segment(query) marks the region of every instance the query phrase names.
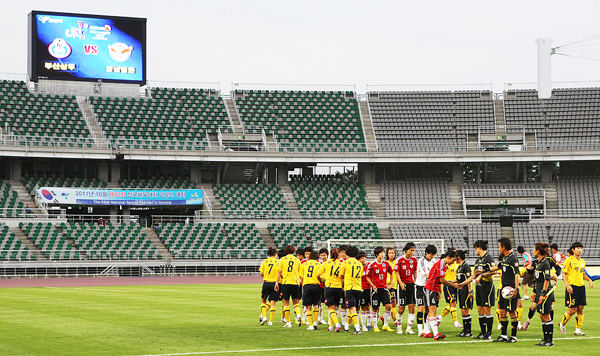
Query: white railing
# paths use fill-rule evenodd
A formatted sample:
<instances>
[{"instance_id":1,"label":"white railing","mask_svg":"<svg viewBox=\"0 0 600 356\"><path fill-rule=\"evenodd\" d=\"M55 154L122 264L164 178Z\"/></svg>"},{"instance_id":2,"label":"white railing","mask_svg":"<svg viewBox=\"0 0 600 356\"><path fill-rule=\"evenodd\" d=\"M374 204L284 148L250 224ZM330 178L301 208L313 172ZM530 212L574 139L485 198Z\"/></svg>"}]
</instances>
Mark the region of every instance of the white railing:
<instances>
[{"instance_id":1,"label":"white railing","mask_svg":"<svg viewBox=\"0 0 600 356\"><path fill-rule=\"evenodd\" d=\"M452 92L461 91L492 91L492 83L484 83L480 84L474 83L476 84L402 84L380 85L375 85L367 84L367 93L373 92L392 91L411 91L415 92L434 91L454 91Z\"/></svg>"},{"instance_id":2,"label":"white railing","mask_svg":"<svg viewBox=\"0 0 600 356\"><path fill-rule=\"evenodd\" d=\"M600 80L596 80L594 81L572 81L556 82L552 82L552 87L555 89L573 89L592 88L596 88L600 87ZM508 83L506 83L505 81L504 86L504 91L513 90L537 90L538 86L537 82Z\"/></svg>"},{"instance_id":3,"label":"white railing","mask_svg":"<svg viewBox=\"0 0 600 356\"><path fill-rule=\"evenodd\" d=\"M356 85L354 84L280 84L251 83L232 83L232 90L266 90L270 91L274 90L287 91L348 91L356 92Z\"/></svg>"},{"instance_id":4,"label":"white railing","mask_svg":"<svg viewBox=\"0 0 600 356\"><path fill-rule=\"evenodd\" d=\"M153 80L151 81L147 81L147 85L152 91L152 88L164 88L181 89L185 88L190 89L207 89L214 90L220 92L221 88L220 86L220 82L188 82L166 81L157 81Z\"/></svg>"},{"instance_id":5,"label":"white railing","mask_svg":"<svg viewBox=\"0 0 600 356\"><path fill-rule=\"evenodd\" d=\"M463 188L463 197L466 198L518 198L541 197L545 197L545 189L513 189L495 188L491 189L481 188Z\"/></svg>"}]
</instances>

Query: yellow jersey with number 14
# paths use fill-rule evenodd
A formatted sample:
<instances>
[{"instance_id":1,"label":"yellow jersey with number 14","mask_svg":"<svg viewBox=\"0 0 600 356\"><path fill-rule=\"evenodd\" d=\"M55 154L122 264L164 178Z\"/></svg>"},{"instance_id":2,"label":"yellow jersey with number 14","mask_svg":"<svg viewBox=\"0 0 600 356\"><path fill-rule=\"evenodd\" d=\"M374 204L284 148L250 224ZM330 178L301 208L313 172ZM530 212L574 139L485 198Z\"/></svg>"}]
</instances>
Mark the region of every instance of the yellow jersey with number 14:
<instances>
[{"instance_id":1,"label":"yellow jersey with number 14","mask_svg":"<svg viewBox=\"0 0 600 356\"><path fill-rule=\"evenodd\" d=\"M340 275L341 267L341 263L337 260L329 259L321 265L318 273L325 281L325 288L342 288L342 281Z\"/></svg>"},{"instance_id":2,"label":"yellow jersey with number 14","mask_svg":"<svg viewBox=\"0 0 600 356\"><path fill-rule=\"evenodd\" d=\"M363 265L359 261L352 257L343 263L340 274L344 277L344 290L358 290L362 291L362 285Z\"/></svg>"}]
</instances>

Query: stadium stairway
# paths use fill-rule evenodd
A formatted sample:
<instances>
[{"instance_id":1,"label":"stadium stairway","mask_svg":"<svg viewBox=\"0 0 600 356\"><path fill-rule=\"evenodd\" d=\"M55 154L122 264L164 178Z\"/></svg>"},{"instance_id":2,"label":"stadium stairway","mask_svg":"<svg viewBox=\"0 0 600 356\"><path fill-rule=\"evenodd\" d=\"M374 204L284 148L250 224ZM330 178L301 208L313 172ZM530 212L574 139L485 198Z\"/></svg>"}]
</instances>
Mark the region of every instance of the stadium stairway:
<instances>
[{"instance_id":1,"label":"stadium stairway","mask_svg":"<svg viewBox=\"0 0 600 356\"><path fill-rule=\"evenodd\" d=\"M88 101L82 96L77 96L77 102L80 109L83 115L92 138L99 140L106 139L103 135L99 125L93 113Z\"/></svg>"},{"instance_id":2,"label":"stadium stairway","mask_svg":"<svg viewBox=\"0 0 600 356\"><path fill-rule=\"evenodd\" d=\"M272 247L277 248L277 246L273 237L270 230L267 228L259 228L257 229L259 232L261 237L267 248L268 248Z\"/></svg>"},{"instance_id":3,"label":"stadium stairway","mask_svg":"<svg viewBox=\"0 0 600 356\"><path fill-rule=\"evenodd\" d=\"M449 184L449 193L451 205L452 213L453 216L464 216L464 209L461 190L461 185L453 184Z\"/></svg>"},{"instance_id":4,"label":"stadium stairway","mask_svg":"<svg viewBox=\"0 0 600 356\"><path fill-rule=\"evenodd\" d=\"M366 194L366 200L369 207L375 216L385 217L385 208L386 210L385 202L381 196L381 189L380 185L375 184L371 184L367 185L365 183L364 187Z\"/></svg>"},{"instance_id":5,"label":"stadium stairway","mask_svg":"<svg viewBox=\"0 0 600 356\"><path fill-rule=\"evenodd\" d=\"M512 227L502 227L500 228L501 232L501 237L504 238L508 238L512 241L514 242L514 228Z\"/></svg>"},{"instance_id":6,"label":"stadium stairway","mask_svg":"<svg viewBox=\"0 0 600 356\"><path fill-rule=\"evenodd\" d=\"M558 203L557 184L555 183L549 183L544 185L545 192L546 196L546 209L550 211L553 213L558 211Z\"/></svg>"},{"instance_id":7,"label":"stadium stairway","mask_svg":"<svg viewBox=\"0 0 600 356\"><path fill-rule=\"evenodd\" d=\"M381 239L393 239L393 237L390 228L385 228L379 227L378 230L379 230L379 234Z\"/></svg>"},{"instance_id":8,"label":"stadium stairway","mask_svg":"<svg viewBox=\"0 0 600 356\"><path fill-rule=\"evenodd\" d=\"M158 253L164 258L168 260L172 259L172 257L170 253L164 243L158 236L156 233L153 228L144 227L141 229L142 233L145 233L151 242L156 248Z\"/></svg>"},{"instance_id":9,"label":"stadium stairway","mask_svg":"<svg viewBox=\"0 0 600 356\"><path fill-rule=\"evenodd\" d=\"M496 127L497 128L496 133L499 134L506 134L506 128L504 112L504 101L502 100L494 100L494 112Z\"/></svg>"},{"instance_id":10,"label":"stadium stairway","mask_svg":"<svg viewBox=\"0 0 600 356\"><path fill-rule=\"evenodd\" d=\"M14 233L16 237L20 240L22 245L26 247L32 252L36 251L40 251L32 242L24 232L18 227L9 227L9 232L10 232ZM43 254L40 252L35 254L37 255L38 260L48 260L48 257Z\"/></svg>"},{"instance_id":11,"label":"stadium stairway","mask_svg":"<svg viewBox=\"0 0 600 356\"><path fill-rule=\"evenodd\" d=\"M215 211L222 212L223 210L222 204L221 204L220 200L216 198L212 185L203 185L201 188L204 192L210 202L211 202L212 206L212 210Z\"/></svg>"},{"instance_id":12,"label":"stadium stairway","mask_svg":"<svg viewBox=\"0 0 600 356\"><path fill-rule=\"evenodd\" d=\"M22 201L24 204L29 205L32 209L37 208L41 208L41 207L37 205L30 193L25 187L22 182L23 181L17 180L11 180L7 182L11 183L11 187L16 191L18 195L18 199Z\"/></svg>"},{"instance_id":13,"label":"stadium stairway","mask_svg":"<svg viewBox=\"0 0 600 356\"><path fill-rule=\"evenodd\" d=\"M367 145L367 151L377 151L376 145L376 141L374 131L367 101L360 101L359 104L360 114L362 121L363 126L365 135L365 141Z\"/></svg>"},{"instance_id":14,"label":"stadium stairway","mask_svg":"<svg viewBox=\"0 0 600 356\"><path fill-rule=\"evenodd\" d=\"M285 200L286 205L288 209L290 212L291 218L301 218L301 214L299 208L299 206L296 200L293 192L290 185L286 184L281 186L281 192Z\"/></svg>"},{"instance_id":15,"label":"stadium stairway","mask_svg":"<svg viewBox=\"0 0 600 356\"><path fill-rule=\"evenodd\" d=\"M224 100L232 125L235 127L240 126L242 126L241 122L237 113L235 105L232 99L230 98L228 98Z\"/></svg>"}]
</instances>

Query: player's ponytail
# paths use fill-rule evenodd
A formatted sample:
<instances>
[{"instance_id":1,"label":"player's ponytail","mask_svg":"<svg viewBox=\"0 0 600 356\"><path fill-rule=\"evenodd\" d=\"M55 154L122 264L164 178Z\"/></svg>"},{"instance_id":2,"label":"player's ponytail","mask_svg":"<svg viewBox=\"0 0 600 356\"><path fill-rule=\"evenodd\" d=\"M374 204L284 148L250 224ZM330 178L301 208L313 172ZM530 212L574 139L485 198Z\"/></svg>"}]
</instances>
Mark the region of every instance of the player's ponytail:
<instances>
[{"instance_id":1,"label":"player's ponytail","mask_svg":"<svg viewBox=\"0 0 600 356\"><path fill-rule=\"evenodd\" d=\"M335 260L337 260L339 256L339 253L337 248L333 248L330 253L330 259Z\"/></svg>"},{"instance_id":2,"label":"player's ponytail","mask_svg":"<svg viewBox=\"0 0 600 356\"><path fill-rule=\"evenodd\" d=\"M474 244L474 248L480 248L485 251L487 251L488 247L488 241L486 240L477 240Z\"/></svg>"},{"instance_id":3,"label":"player's ponytail","mask_svg":"<svg viewBox=\"0 0 600 356\"><path fill-rule=\"evenodd\" d=\"M272 247L270 247L267 252L267 255L270 257L277 255L277 249Z\"/></svg>"}]
</instances>

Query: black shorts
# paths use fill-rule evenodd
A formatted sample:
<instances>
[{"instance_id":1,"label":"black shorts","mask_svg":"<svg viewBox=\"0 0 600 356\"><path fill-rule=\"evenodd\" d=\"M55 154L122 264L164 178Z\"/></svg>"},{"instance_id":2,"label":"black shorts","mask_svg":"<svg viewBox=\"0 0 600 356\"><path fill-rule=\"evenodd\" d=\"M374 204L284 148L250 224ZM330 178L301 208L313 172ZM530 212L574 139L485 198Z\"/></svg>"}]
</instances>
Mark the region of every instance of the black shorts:
<instances>
[{"instance_id":1,"label":"black shorts","mask_svg":"<svg viewBox=\"0 0 600 356\"><path fill-rule=\"evenodd\" d=\"M320 287L321 290L320 295L319 303L324 303L325 301L325 289L324 287Z\"/></svg>"},{"instance_id":2,"label":"black shorts","mask_svg":"<svg viewBox=\"0 0 600 356\"><path fill-rule=\"evenodd\" d=\"M475 291L476 297L476 305L484 307L491 307L495 305L495 288L492 282L482 282L481 285L477 286Z\"/></svg>"},{"instance_id":3,"label":"black shorts","mask_svg":"<svg viewBox=\"0 0 600 356\"><path fill-rule=\"evenodd\" d=\"M439 292L435 292L430 290L426 288L423 288L425 303L424 305L426 308L432 306L438 307L438 298Z\"/></svg>"},{"instance_id":4,"label":"black shorts","mask_svg":"<svg viewBox=\"0 0 600 356\"><path fill-rule=\"evenodd\" d=\"M371 305L371 290L370 288L368 289L363 289L360 296L359 305L361 307L367 307Z\"/></svg>"},{"instance_id":5,"label":"black shorts","mask_svg":"<svg viewBox=\"0 0 600 356\"><path fill-rule=\"evenodd\" d=\"M572 286L573 290L573 293L569 293L565 289L565 306L570 308L574 308L578 306L587 306L586 295L586 290L585 286Z\"/></svg>"},{"instance_id":6,"label":"black shorts","mask_svg":"<svg viewBox=\"0 0 600 356\"><path fill-rule=\"evenodd\" d=\"M419 308L419 306L423 306L425 305L424 286L415 285L415 298L416 304Z\"/></svg>"},{"instance_id":7,"label":"black shorts","mask_svg":"<svg viewBox=\"0 0 600 356\"><path fill-rule=\"evenodd\" d=\"M302 300L303 290L302 285L300 285L298 290L298 294L296 299Z\"/></svg>"},{"instance_id":8,"label":"black shorts","mask_svg":"<svg viewBox=\"0 0 600 356\"><path fill-rule=\"evenodd\" d=\"M326 306L337 306L341 305L344 301L343 294L344 294L342 288L327 288L326 286L325 291L325 302Z\"/></svg>"},{"instance_id":9,"label":"black shorts","mask_svg":"<svg viewBox=\"0 0 600 356\"><path fill-rule=\"evenodd\" d=\"M397 298L398 296L397 302L399 306L415 305L415 284L413 283L406 283L405 286L405 291L400 288L397 290L398 294Z\"/></svg>"},{"instance_id":10,"label":"black shorts","mask_svg":"<svg viewBox=\"0 0 600 356\"><path fill-rule=\"evenodd\" d=\"M389 291L390 297L392 301L398 300L397 299L397 289L395 288L390 288Z\"/></svg>"},{"instance_id":11,"label":"black shorts","mask_svg":"<svg viewBox=\"0 0 600 356\"><path fill-rule=\"evenodd\" d=\"M391 304L391 301L390 292L384 288L380 288L376 290L378 291L377 292L373 292L372 297L372 305L373 309L377 309L388 304Z\"/></svg>"},{"instance_id":12,"label":"black shorts","mask_svg":"<svg viewBox=\"0 0 600 356\"><path fill-rule=\"evenodd\" d=\"M284 300L289 300L290 298L294 299L298 299L298 296L301 290L299 285L285 284L281 285L280 286L280 291L281 299Z\"/></svg>"},{"instance_id":13,"label":"black shorts","mask_svg":"<svg viewBox=\"0 0 600 356\"><path fill-rule=\"evenodd\" d=\"M510 299L506 299L502 297L501 292L500 290L499 292L498 305L498 309L510 311L508 312L515 312L517 309L518 300L521 299L520 292L518 292L516 296L514 298Z\"/></svg>"},{"instance_id":14,"label":"black shorts","mask_svg":"<svg viewBox=\"0 0 600 356\"><path fill-rule=\"evenodd\" d=\"M346 290L345 293L346 304L347 308L355 308L358 306L362 290Z\"/></svg>"},{"instance_id":15,"label":"black shorts","mask_svg":"<svg viewBox=\"0 0 600 356\"><path fill-rule=\"evenodd\" d=\"M547 296L542 304L541 308L539 307L539 297L536 293L535 303L537 303L538 305L537 309L538 313L543 314L550 314L552 310L552 307L554 300L555 302L554 293L551 294Z\"/></svg>"},{"instance_id":16,"label":"black shorts","mask_svg":"<svg viewBox=\"0 0 600 356\"><path fill-rule=\"evenodd\" d=\"M308 284L303 286L303 298L302 298L304 307L305 306L313 306L318 304L319 302L321 290L320 286L315 284Z\"/></svg>"},{"instance_id":17,"label":"black shorts","mask_svg":"<svg viewBox=\"0 0 600 356\"><path fill-rule=\"evenodd\" d=\"M473 307L473 294L468 292L468 290L466 287L461 289L457 291L458 303L458 308L461 309L472 309Z\"/></svg>"},{"instance_id":18,"label":"black shorts","mask_svg":"<svg viewBox=\"0 0 600 356\"><path fill-rule=\"evenodd\" d=\"M449 286L444 285L443 288L444 295L445 299L448 304L452 302L456 302L457 298L457 293L456 288Z\"/></svg>"},{"instance_id":19,"label":"black shorts","mask_svg":"<svg viewBox=\"0 0 600 356\"><path fill-rule=\"evenodd\" d=\"M275 282L264 282L262 287L261 296L262 299L272 301L278 301L280 296L278 291L275 291L274 286L275 288Z\"/></svg>"}]
</instances>

